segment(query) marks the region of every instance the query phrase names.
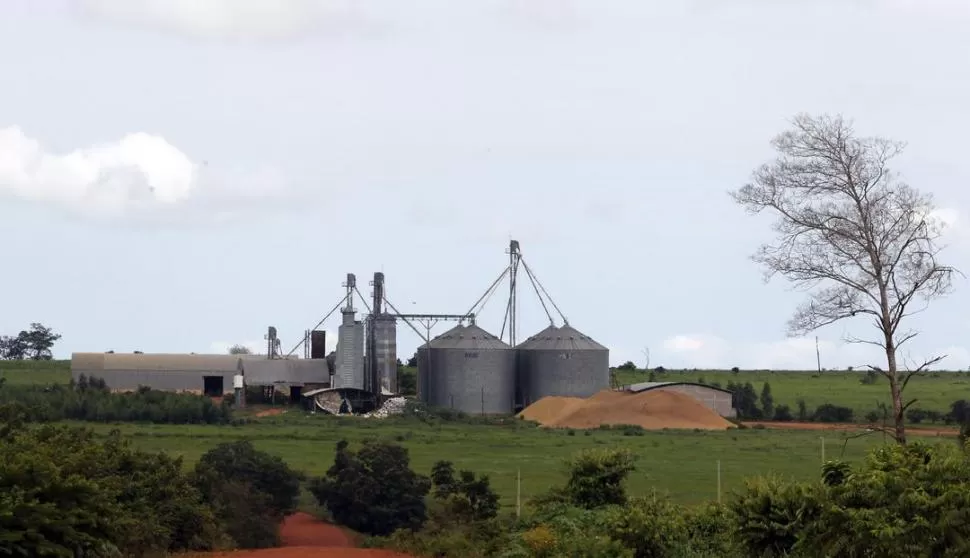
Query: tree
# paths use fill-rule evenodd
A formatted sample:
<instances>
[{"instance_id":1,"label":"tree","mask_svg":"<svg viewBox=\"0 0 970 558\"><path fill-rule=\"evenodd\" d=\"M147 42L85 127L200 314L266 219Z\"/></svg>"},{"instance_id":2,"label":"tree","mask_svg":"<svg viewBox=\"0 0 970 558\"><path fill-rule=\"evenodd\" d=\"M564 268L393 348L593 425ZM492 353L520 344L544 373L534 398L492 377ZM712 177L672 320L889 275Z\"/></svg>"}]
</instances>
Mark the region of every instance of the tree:
<instances>
[{"instance_id":1,"label":"tree","mask_svg":"<svg viewBox=\"0 0 970 558\"><path fill-rule=\"evenodd\" d=\"M243 345L235 344L228 349L228 354L233 355L248 355L252 354L252 350Z\"/></svg>"},{"instance_id":2,"label":"tree","mask_svg":"<svg viewBox=\"0 0 970 558\"><path fill-rule=\"evenodd\" d=\"M13 360L52 360L52 347L62 336L54 333L52 329L39 323L30 323L30 329L21 331L18 335L13 337L7 336L0 337L0 359Z\"/></svg>"},{"instance_id":3,"label":"tree","mask_svg":"<svg viewBox=\"0 0 970 558\"><path fill-rule=\"evenodd\" d=\"M765 382L762 390L760 396L761 409L764 417L768 420L774 416L774 403L769 382Z\"/></svg>"},{"instance_id":4,"label":"tree","mask_svg":"<svg viewBox=\"0 0 970 558\"><path fill-rule=\"evenodd\" d=\"M194 468L195 485L210 503L229 534L238 546L249 548L271 547L277 544L279 525L284 516L295 510L300 491L302 475L292 470L281 458L255 449L248 440L229 443L223 443L205 453Z\"/></svg>"},{"instance_id":5,"label":"tree","mask_svg":"<svg viewBox=\"0 0 970 558\"><path fill-rule=\"evenodd\" d=\"M568 462L569 477L563 493L571 504L581 508L592 509L610 505L621 505L626 503L627 499L624 483L629 474L635 470L635 457L630 451L623 449L589 449L581 452L574 458Z\"/></svg>"},{"instance_id":6,"label":"tree","mask_svg":"<svg viewBox=\"0 0 970 558\"><path fill-rule=\"evenodd\" d=\"M349 450L347 441L341 441L337 445L334 463L323 477L313 479L310 484L310 491L321 505L328 509L336 522L362 533L380 536L387 535L399 529L419 529L427 518L425 498L431 487L431 481L425 476L414 473L409 467L409 458L407 450L399 445L383 442L365 442L357 452Z\"/></svg>"},{"instance_id":7,"label":"tree","mask_svg":"<svg viewBox=\"0 0 970 558\"><path fill-rule=\"evenodd\" d=\"M433 465L431 477L434 487L434 497L446 503L451 514L457 518L472 521L481 521L496 517L499 509L499 499L496 493L491 489L489 477L485 475L476 476L474 472L464 470L460 471L456 479L454 465L448 461L438 461Z\"/></svg>"},{"instance_id":8,"label":"tree","mask_svg":"<svg viewBox=\"0 0 970 558\"><path fill-rule=\"evenodd\" d=\"M766 280L778 275L812 292L788 323L789 336L799 336L836 322L856 317L870 317L879 333L875 339L850 338L846 341L876 345L885 353L887 369L882 372L889 382L893 408L894 437L901 445L906 443L904 412L913 401L903 403L902 394L911 379L946 356L936 356L900 372L897 350L918 333L901 327L921 306L949 292L954 268L939 263L941 223L933 217L933 200L908 185L889 169L888 162L902 151L903 144L883 138L857 137L850 123L841 117L798 115L794 120L792 129L774 138L773 145L779 157L755 171L752 182L731 193L734 200L752 214L767 212L775 215L776 242L763 245L752 258L766 269Z\"/></svg>"}]
</instances>

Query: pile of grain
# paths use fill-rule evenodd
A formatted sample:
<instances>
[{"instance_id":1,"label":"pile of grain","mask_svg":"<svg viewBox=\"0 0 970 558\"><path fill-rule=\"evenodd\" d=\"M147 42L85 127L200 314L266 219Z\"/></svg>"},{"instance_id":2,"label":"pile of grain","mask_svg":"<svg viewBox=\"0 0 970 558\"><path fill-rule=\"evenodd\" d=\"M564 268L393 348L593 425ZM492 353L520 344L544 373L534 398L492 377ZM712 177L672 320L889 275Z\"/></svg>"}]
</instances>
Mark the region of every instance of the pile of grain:
<instances>
[{"instance_id":1,"label":"pile of grain","mask_svg":"<svg viewBox=\"0 0 970 558\"><path fill-rule=\"evenodd\" d=\"M638 393L604 390L587 399L564 397L545 397L523 410L518 416L549 427L584 429L597 428L602 425L637 425L649 430L670 429L691 429L722 430L733 427L731 423L689 395L673 391L653 390Z\"/></svg>"}]
</instances>

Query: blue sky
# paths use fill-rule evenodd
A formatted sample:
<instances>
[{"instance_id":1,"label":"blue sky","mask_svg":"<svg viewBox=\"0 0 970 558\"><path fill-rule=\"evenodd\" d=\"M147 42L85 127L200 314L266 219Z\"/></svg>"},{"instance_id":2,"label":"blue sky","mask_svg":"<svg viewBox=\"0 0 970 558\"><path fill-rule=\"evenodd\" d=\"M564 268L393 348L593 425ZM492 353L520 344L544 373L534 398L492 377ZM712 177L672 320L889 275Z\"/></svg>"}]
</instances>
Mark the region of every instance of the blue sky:
<instances>
[{"instance_id":1,"label":"blue sky","mask_svg":"<svg viewBox=\"0 0 970 558\"><path fill-rule=\"evenodd\" d=\"M843 113L863 135L883 135L909 142L896 167L912 185L933 194L948 223L946 261L970 273L970 196L966 133L970 126L970 4L957 0L625 1L618 0L300 1L4 0L0 10L0 231L9 246L0 279L6 298L0 310L0 332L13 333L36 320L64 334L55 354L65 358L73 351L209 352L237 342L258 345L267 325L275 325L289 347L340 298L345 273L357 273L363 292L373 271L386 272L388 298L403 311L464 312L506 264L505 248L511 236L573 325L612 349L612 362L642 361L647 347L654 367L813 368L815 339L785 339L785 322L802 297L782 283L764 284L749 255L770 236L769 221L747 216L726 196L772 155L769 142L798 112ZM953 294L913 320L923 332L904 355L914 359L946 352L946 368L970 367L967 280L959 279ZM868 335L872 326L861 320L819 330L823 367L857 366L880 360L868 347L842 344L844 334ZM547 322L530 292L524 291L520 335L541 330ZM479 324L498 333L504 301L496 294ZM419 342L402 324L399 343L406 357Z\"/></svg>"}]
</instances>

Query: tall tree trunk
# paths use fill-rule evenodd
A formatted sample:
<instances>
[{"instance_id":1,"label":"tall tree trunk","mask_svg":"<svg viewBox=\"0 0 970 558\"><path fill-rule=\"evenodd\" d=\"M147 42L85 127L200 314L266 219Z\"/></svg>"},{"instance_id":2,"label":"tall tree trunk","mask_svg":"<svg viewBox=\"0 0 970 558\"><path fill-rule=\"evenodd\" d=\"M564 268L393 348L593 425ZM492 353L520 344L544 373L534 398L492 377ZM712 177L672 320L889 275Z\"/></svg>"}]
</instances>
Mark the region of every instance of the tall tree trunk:
<instances>
[{"instance_id":1,"label":"tall tree trunk","mask_svg":"<svg viewBox=\"0 0 970 558\"><path fill-rule=\"evenodd\" d=\"M902 393L901 385L899 381L898 368L896 357L896 349L891 339L887 339L886 350L888 369L888 374L892 399L894 426L894 436L898 444L906 445L905 419L903 410Z\"/></svg>"}]
</instances>

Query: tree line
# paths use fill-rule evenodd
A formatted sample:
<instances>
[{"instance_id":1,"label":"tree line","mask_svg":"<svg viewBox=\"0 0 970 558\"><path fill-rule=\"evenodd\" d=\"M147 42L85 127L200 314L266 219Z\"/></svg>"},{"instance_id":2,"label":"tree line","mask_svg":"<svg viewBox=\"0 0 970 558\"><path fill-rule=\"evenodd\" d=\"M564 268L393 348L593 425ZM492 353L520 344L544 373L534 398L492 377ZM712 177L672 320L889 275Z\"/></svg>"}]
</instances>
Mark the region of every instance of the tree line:
<instances>
[{"instance_id":1,"label":"tree line","mask_svg":"<svg viewBox=\"0 0 970 558\"><path fill-rule=\"evenodd\" d=\"M22 406L0 404L0 555L103 558L160 556L171 552L268 547L278 545L278 528L283 517L295 509L303 477L277 457L255 450L248 441L223 444L206 452L193 469L186 470L181 459L166 454L137 451L115 430L103 438L86 429L51 425L28 427Z\"/></svg>"},{"instance_id":2,"label":"tree line","mask_svg":"<svg viewBox=\"0 0 970 558\"><path fill-rule=\"evenodd\" d=\"M76 383L72 380L70 385L8 385L0 380L0 404L15 404L21 409L24 419L30 422L50 422L70 420L107 423L112 422L141 422L177 424L227 424L232 422L232 408L228 401L217 403L210 398L199 395L177 393L154 390L144 387L129 393L112 392L103 379L80 375Z\"/></svg>"}]
</instances>

